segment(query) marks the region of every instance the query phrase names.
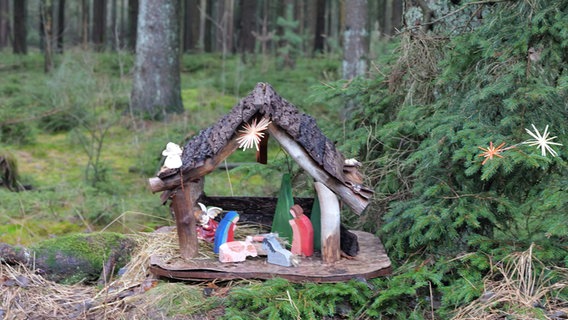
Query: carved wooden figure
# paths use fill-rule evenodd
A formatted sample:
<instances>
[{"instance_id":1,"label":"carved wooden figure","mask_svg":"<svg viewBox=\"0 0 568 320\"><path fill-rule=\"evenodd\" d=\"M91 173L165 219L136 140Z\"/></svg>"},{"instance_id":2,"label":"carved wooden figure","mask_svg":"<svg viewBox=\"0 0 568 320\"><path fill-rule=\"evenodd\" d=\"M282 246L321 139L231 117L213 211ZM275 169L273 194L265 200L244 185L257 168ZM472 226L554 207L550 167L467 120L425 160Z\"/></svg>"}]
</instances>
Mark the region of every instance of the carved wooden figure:
<instances>
[{"instance_id":1,"label":"carved wooden figure","mask_svg":"<svg viewBox=\"0 0 568 320\"><path fill-rule=\"evenodd\" d=\"M252 237L247 237L246 241L236 241L226 242L221 245L219 249L219 261L224 263L235 262L240 262L245 261L247 256L255 257L258 255L255 247L252 242Z\"/></svg>"},{"instance_id":2,"label":"carved wooden figure","mask_svg":"<svg viewBox=\"0 0 568 320\"><path fill-rule=\"evenodd\" d=\"M303 256L308 257L312 256L314 251L314 232L312 224L309 218L303 213L303 209L298 205L291 206L290 213L295 218L289 221L293 231L292 244L291 252L294 254Z\"/></svg>"},{"instance_id":3,"label":"carved wooden figure","mask_svg":"<svg viewBox=\"0 0 568 320\"><path fill-rule=\"evenodd\" d=\"M230 242L234 240L234 231L236 228L236 224L239 219L239 214L234 211L229 211L223 218L220 223L216 231L214 243L214 253L219 254L219 248L222 244L226 242Z\"/></svg>"},{"instance_id":4,"label":"carved wooden figure","mask_svg":"<svg viewBox=\"0 0 568 320\"><path fill-rule=\"evenodd\" d=\"M264 238L262 247L266 251L267 255L267 262L273 264L288 267L292 266L292 253L288 250L282 247L277 238L274 235L270 234Z\"/></svg>"}]
</instances>

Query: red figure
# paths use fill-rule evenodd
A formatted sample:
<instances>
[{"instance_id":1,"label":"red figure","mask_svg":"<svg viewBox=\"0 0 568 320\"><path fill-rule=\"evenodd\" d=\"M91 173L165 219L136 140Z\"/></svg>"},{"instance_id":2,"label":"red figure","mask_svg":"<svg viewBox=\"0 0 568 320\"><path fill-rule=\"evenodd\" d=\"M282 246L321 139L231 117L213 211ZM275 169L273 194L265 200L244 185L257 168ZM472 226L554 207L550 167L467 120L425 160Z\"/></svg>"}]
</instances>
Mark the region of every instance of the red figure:
<instances>
[{"instance_id":1,"label":"red figure","mask_svg":"<svg viewBox=\"0 0 568 320\"><path fill-rule=\"evenodd\" d=\"M292 228L293 234L292 246L291 251L293 254L300 255L307 257L312 256L314 251L313 246L313 227L311 222L307 216L303 214L303 209L299 205L295 205L291 207L290 212L295 219L289 220L289 222Z\"/></svg>"},{"instance_id":2,"label":"red figure","mask_svg":"<svg viewBox=\"0 0 568 320\"><path fill-rule=\"evenodd\" d=\"M206 241L210 243L214 243L215 234L219 224L216 220L210 219L206 225L200 225L196 226L198 238Z\"/></svg>"}]
</instances>

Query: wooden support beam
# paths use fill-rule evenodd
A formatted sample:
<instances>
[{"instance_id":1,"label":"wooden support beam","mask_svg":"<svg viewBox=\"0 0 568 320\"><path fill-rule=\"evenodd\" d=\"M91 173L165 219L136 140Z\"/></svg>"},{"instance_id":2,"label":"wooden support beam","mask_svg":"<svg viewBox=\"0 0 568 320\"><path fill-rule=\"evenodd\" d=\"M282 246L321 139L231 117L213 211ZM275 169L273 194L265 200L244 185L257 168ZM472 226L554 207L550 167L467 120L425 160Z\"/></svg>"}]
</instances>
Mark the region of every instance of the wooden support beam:
<instances>
[{"instance_id":1,"label":"wooden support beam","mask_svg":"<svg viewBox=\"0 0 568 320\"><path fill-rule=\"evenodd\" d=\"M340 237L340 211L339 202L336 195L322 183L316 181L314 184L319 200L321 213L321 249L322 259L324 263L332 263L341 260Z\"/></svg>"},{"instance_id":2,"label":"wooden support beam","mask_svg":"<svg viewBox=\"0 0 568 320\"><path fill-rule=\"evenodd\" d=\"M272 137L276 139L284 150L293 158L295 162L307 172L318 182L322 183L336 194L341 197L341 200L353 210L356 214L360 214L364 211L368 204L368 199L356 193L350 188L330 175L317 164L295 140L275 124L271 123L268 127L268 130Z\"/></svg>"},{"instance_id":3,"label":"wooden support beam","mask_svg":"<svg viewBox=\"0 0 568 320\"><path fill-rule=\"evenodd\" d=\"M186 183L183 187L176 189L172 197L171 207L174 212L181 256L186 259L190 259L197 256L199 246L196 229L196 220L193 212L196 205L197 200L203 192L204 178Z\"/></svg>"},{"instance_id":4,"label":"wooden support beam","mask_svg":"<svg viewBox=\"0 0 568 320\"><path fill-rule=\"evenodd\" d=\"M213 171L217 166L237 149L239 145L235 138L229 141L213 158L208 158L203 165L183 172L181 174L177 174L164 178L163 180L158 177L153 177L148 180L151 191L154 193L162 191L174 189L182 185L182 176L184 181L190 181L198 179Z\"/></svg>"}]
</instances>

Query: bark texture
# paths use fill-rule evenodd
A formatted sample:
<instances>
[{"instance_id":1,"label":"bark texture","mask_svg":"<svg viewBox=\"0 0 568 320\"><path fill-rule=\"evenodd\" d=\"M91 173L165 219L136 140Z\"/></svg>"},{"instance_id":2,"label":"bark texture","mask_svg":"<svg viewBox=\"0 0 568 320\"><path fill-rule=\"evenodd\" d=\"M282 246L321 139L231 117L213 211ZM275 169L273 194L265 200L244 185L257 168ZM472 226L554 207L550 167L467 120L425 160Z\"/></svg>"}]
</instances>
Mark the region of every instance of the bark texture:
<instances>
[{"instance_id":1,"label":"bark texture","mask_svg":"<svg viewBox=\"0 0 568 320\"><path fill-rule=\"evenodd\" d=\"M141 0L139 10L135 67L133 78L133 86L131 94L131 108L134 113L153 119L160 119L171 113L179 113L183 112L180 88L180 59L179 54L180 34L179 30L180 24L180 2L175 0Z\"/></svg>"},{"instance_id":2,"label":"bark texture","mask_svg":"<svg viewBox=\"0 0 568 320\"><path fill-rule=\"evenodd\" d=\"M10 14L9 5L9 0L0 0L0 49L4 48L4 47L8 46L10 35L10 25L9 12Z\"/></svg>"},{"instance_id":3,"label":"bark texture","mask_svg":"<svg viewBox=\"0 0 568 320\"><path fill-rule=\"evenodd\" d=\"M368 33L366 25L368 9L367 0L353 0L346 6L346 10L344 37L343 47L344 51L343 68L343 79L351 79L358 76L363 76L367 71L368 65L367 61L369 48Z\"/></svg>"},{"instance_id":4,"label":"bark texture","mask_svg":"<svg viewBox=\"0 0 568 320\"><path fill-rule=\"evenodd\" d=\"M27 30L26 26L27 14L27 0L13 0L13 18L14 16L13 25L14 30L13 51L16 54L27 54Z\"/></svg>"}]
</instances>

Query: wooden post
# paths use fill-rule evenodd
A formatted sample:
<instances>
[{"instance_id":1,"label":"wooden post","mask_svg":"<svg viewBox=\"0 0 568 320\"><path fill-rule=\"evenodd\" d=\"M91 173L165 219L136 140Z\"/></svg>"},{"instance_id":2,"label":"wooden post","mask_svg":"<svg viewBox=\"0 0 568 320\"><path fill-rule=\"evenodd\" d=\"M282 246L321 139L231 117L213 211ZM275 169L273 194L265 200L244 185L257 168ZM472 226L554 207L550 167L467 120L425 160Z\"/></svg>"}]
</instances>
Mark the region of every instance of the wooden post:
<instances>
[{"instance_id":1,"label":"wooden post","mask_svg":"<svg viewBox=\"0 0 568 320\"><path fill-rule=\"evenodd\" d=\"M337 196L328 188L324 184L319 182L314 183L320 204L321 216L321 247L322 259L324 263L332 263L341 260L340 237L340 211L339 202Z\"/></svg>"},{"instance_id":2,"label":"wooden post","mask_svg":"<svg viewBox=\"0 0 568 320\"><path fill-rule=\"evenodd\" d=\"M174 212L181 256L186 259L190 259L196 256L198 252L198 242L196 228L196 220L193 212L196 205L197 200L201 195L203 191L204 179L202 178L196 181L187 182L183 187L176 189L172 199L171 207Z\"/></svg>"},{"instance_id":3,"label":"wooden post","mask_svg":"<svg viewBox=\"0 0 568 320\"><path fill-rule=\"evenodd\" d=\"M341 197L343 203L350 207L356 214L361 214L365 209L369 202L368 198L364 197L360 194L354 192L354 190L348 187L330 175L313 160L309 154L291 137L279 127L272 123L268 126L268 130L271 136L280 143L281 147L290 155L293 160L317 181L322 183L336 194Z\"/></svg>"}]
</instances>

